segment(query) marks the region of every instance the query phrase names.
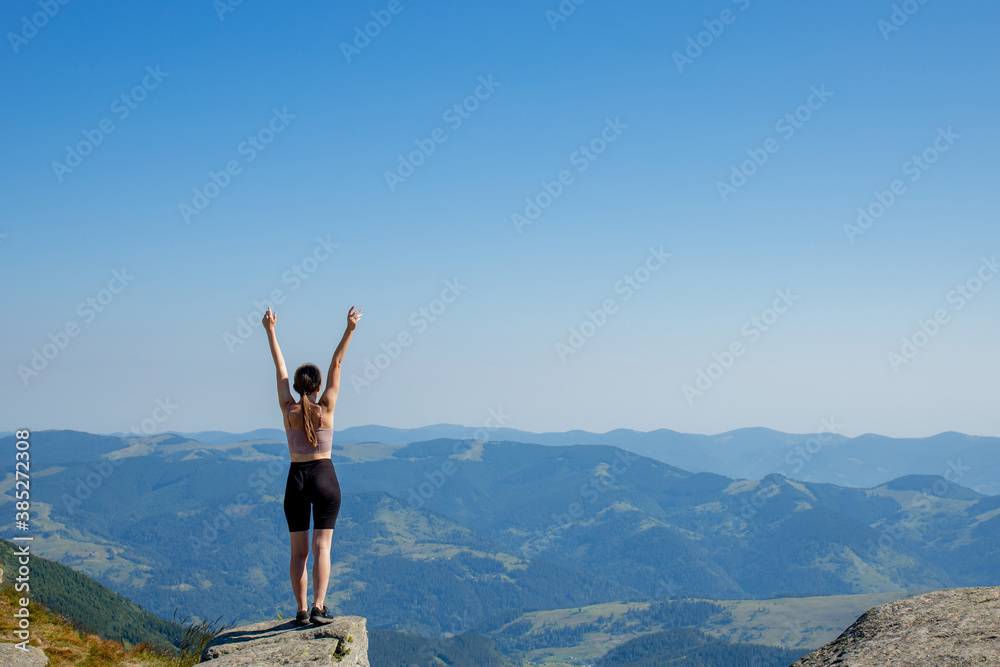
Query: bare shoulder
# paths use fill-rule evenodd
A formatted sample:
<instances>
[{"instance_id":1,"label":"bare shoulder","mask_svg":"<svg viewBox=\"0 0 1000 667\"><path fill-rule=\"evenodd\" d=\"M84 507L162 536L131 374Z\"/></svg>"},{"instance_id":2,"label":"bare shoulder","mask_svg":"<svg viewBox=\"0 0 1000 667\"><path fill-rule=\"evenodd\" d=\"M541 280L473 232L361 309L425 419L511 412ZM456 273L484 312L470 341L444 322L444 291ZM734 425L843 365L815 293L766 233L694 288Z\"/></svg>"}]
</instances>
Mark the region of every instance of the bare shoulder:
<instances>
[{"instance_id":1,"label":"bare shoulder","mask_svg":"<svg viewBox=\"0 0 1000 667\"><path fill-rule=\"evenodd\" d=\"M278 401L282 411L283 422L290 426L290 409L297 404L291 400L286 401Z\"/></svg>"},{"instance_id":2,"label":"bare shoulder","mask_svg":"<svg viewBox=\"0 0 1000 667\"><path fill-rule=\"evenodd\" d=\"M334 415L335 402L328 402L322 399L318 402L322 409L322 415L320 429L328 429L333 427Z\"/></svg>"}]
</instances>

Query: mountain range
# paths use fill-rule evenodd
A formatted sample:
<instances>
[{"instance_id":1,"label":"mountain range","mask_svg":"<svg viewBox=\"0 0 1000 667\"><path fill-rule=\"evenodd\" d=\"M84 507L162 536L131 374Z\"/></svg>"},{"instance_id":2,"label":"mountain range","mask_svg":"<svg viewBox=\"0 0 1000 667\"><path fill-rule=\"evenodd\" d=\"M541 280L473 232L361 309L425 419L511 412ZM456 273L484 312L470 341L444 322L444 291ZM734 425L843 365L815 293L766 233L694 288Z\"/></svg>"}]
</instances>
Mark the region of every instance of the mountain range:
<instances>
[{"instance_id":1,"label":"mountain range","mask_svg":"<svg viewBox=\"0 0 1000 667\"><path fill-rule=\"evenodd\" d=\"M619 447L598 444L548 445L503 440L433 439L405 444L349 443L338 437L333 456L345 498L334 539L330 605L338 613L364 615L372 627L431 636L474 633L491 637L507 650L532 658L587 638L528 621L544 610L564 610L614 603L652 606L673 599L729 601L817 596L899 595L942 587L994 584L1000 574L1000 499L934 475L908 474L868 488L852 488L769 473L757 481L688 470ZM287 537L280 501L287 469L287 445L265 439L212 444L176 434L126 439L68 431L42 431L32 434L33 522L38 552L84 572L164 617L174 612L244 622L288 613L293 605L287 583ZM683 611L672 607L655 621L594 620L588 636L602 636L604 649L633 638L637 632L667 631ZM831 639L829 626L802 627L787 648L813 648ZM0 483L0 506L12 501L13 475ZM703 627L726 637L721 616ZM0 450L13 457L13 438L0 440Z\"/></svg>"},{"instance_id":2,"label":"mountain range","mask_svg":"<svg viewBox=\"0 0 1000 667\"><path fill-rule=\"evenodd\" d=\"M891 438L870 433L850 438L837 433L842 427L833 418L823 420L821 433L791 434L760 427L739 429L715 435L686 434L666 429L644 432L622 429L601 433L582 431L536 433L507 428L480 429L450 424L439 424L411 429L402 429L373 425L346 428L335 433L335 441L342 443L377 443L399 445L441 438L523 442L554 446L581 444L614 446L694 472L709 472L733 478L756 479L775 473L803 481L824 482L861 488L870 488L908 474L940 475L988 495L1000 495L1000 438L975 436L946 432L924 438ZM285 433L279 429L260 429L245 433L214 431L175 434L210 444L229 444L253 440L285 441Z\"/></svg>"}]
</instances>

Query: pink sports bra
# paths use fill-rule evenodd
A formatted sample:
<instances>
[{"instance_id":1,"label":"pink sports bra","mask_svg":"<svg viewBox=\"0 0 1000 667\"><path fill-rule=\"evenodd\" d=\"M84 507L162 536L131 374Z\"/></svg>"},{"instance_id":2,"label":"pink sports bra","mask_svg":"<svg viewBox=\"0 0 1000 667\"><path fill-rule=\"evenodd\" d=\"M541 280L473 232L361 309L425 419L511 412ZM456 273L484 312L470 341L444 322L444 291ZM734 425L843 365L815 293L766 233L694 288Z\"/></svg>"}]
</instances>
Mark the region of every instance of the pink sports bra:
<instances>
[{"instance_id":1,"label":"pink sports bra","mask_svg":"<svg viewBox=\"0 0 1000 667\"><path fill-rule=\"evenodd\" d=\"M290 452L296 454L306 454L323 453L332 451L333 428L323 429L315 429L315 433L317 441L316 447L309 441L305 430L292 429L286 426L286 434ZM286 407L286 415L290 408L294 403ZM320 404L321 416L322 420L322 407ZM302 417L307 418L305 414Z\"/></svg>"}]
</instances>

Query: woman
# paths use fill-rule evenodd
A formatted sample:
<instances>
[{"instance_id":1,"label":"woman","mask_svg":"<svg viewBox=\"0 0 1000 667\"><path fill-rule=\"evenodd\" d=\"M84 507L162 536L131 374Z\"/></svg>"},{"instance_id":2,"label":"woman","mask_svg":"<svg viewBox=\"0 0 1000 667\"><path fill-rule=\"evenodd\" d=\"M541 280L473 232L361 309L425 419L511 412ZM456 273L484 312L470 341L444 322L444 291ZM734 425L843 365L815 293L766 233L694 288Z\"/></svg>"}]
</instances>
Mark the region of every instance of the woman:
<instances>
[{"instance_id":1,"label":"woman","mask_svg":"<svg viewBox=\"0 0 1000 667\"><path fill-rule=\"evenodd\" d=\"M303 364L295 371L293 387L300 395L300 402L295 402L290 391L286 366L275 336L276 315L269 307L262 321L268 336L272 357L276 367L278 398L283 414L291 461L284 497L284 511L290 535L291 552L289 573L297 606L296 623L300 625L331 622L334 618L324 603L330 572L330 552L333 532L341 503L340 487L331 458L334 410L339 390L341 363L361 313L352 306L348 313L346 330L333 356L328 373L328 384L320 397L322 378L319 368L311 364ZM312 550L313 558L313 604L311 610L307 605L308 584L306 566L310 548L310 506L313 520Z\"/></svg>"}]
</instances>

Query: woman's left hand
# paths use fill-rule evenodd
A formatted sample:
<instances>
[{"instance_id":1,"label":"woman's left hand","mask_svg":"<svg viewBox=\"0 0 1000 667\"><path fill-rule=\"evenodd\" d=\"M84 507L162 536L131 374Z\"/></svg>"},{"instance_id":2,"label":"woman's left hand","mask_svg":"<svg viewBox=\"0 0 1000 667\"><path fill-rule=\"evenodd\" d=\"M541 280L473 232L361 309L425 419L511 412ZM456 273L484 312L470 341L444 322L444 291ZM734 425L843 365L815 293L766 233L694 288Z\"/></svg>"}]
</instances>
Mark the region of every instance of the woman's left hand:
<instances>
[{"instance_id":1,"label":"woman's left hand","mask_svg":"<svg viewBox=\"0 0 1000 667\"><path fill-rule=\"evenodd\" d=\"M353 331L361 317L362 314L360 309L355 311L355 307L353 306L349 309L348 318L347 331Z\"/></svg>"}]
</instances>

